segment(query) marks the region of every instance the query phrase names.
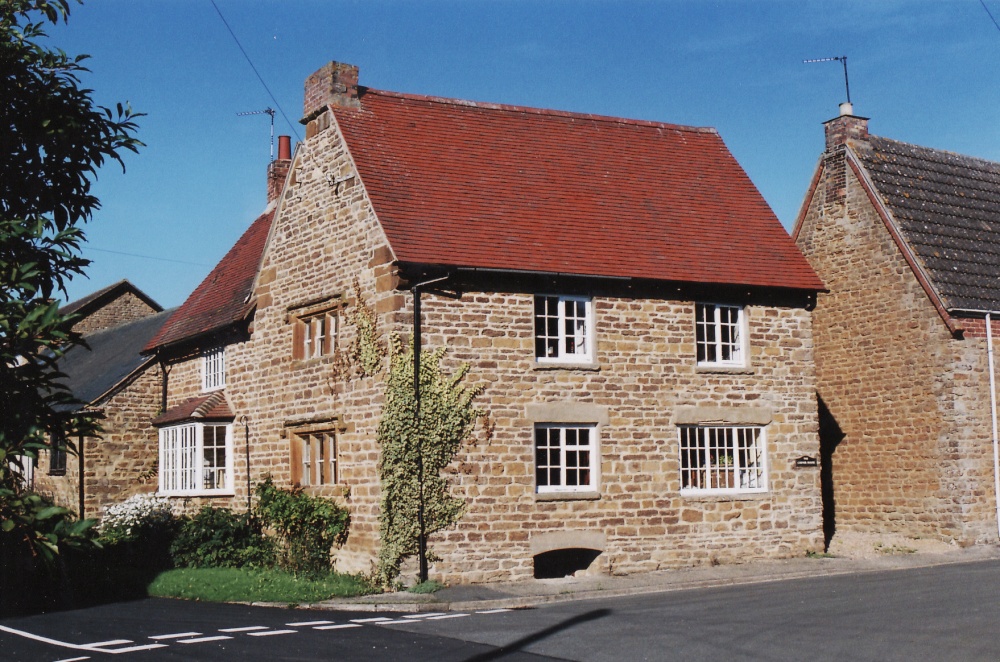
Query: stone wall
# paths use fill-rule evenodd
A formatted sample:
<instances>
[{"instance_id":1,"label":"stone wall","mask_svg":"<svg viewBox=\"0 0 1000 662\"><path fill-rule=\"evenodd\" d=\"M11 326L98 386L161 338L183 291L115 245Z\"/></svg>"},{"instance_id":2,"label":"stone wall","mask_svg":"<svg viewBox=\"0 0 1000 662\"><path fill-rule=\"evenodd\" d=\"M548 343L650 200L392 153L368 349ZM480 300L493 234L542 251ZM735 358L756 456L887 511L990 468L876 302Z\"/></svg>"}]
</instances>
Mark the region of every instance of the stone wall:
<instances>
[{"instance_id":1,"label":"stone wall","mask_svg":"<svg viewBox=\"0 0 1000 662\"><path fill-rule=\"evenodd\" d=\"M85 317L74 325L73 330L82 334L88 334L144 318L157 312L147 303L131 292L124 292Z\"/></svg>"},{"instance_id":2,"label":"stone wall","mask_svg":"<svg viewBox=\"0 0 1000 662\"><path fill-rule=\"evenodd\" d=\"M113 393L108 399L96 404L96 409L105 417L101 420L102 432L100 438L86 438L83 445L85 502L83 515L87 517L98 517L106 506L120 502L135 494L153 492L157 490L157 461L158 449L157 432L149 423L159 410L161 379L158 366L152 365ZM79 512L79 456L68 456L65 476L48 475L49 453L43 453L34 483L39 491L52 497L59 504Z\"/></svg>"},{"instance_id":3,"label":"stone wall","mask_svg":"<svg viewBox=\"0 0 1000 662\"><path fill-rule=\"evenodd\" d=\"M826 526L866 532L889 532L967 542L981 540L986 534L987 513L993 506L992 489L985 479L991 475L988 375L984 343L974 338L963 340L952 335L892 238L858 178L847 164L843 146L826 153L818 185L798 229L797 243L830 292L820 295L813 318L818 392L844 438L838 442L836 430L831 436L832 500Z\"/></svg>"},{"instance_id":4,"label":"stone wall","mask_svg":"<svg viewBox=\"0 0 1000 662\"><path fill-rule=\"evenodd\" d=\"M595 296L596 362L590 367L559 367L534 361L533 295L477 292L453 298L424 297L424 344L428 349L445 346L451 369L470 364L469 383L486 385L479 403L496 422L493 438L486 441L481 433L459 453L450 474L455 494L467 502L467 513L454 529L430 537L431 550L440 557L432 572L445 580L484 581L531 577L534 552L547 546L547 540L567 535L604 541L595 570L627 573L696 564L791 556L822 548L818 470L794 467L795 457L818 454L810 314L806 310L756 306L747 307L750 358L746 369L709 369L696 367L693 302ZM764 418L770 489L757 495L681 495L678 422L692 422ZM538 494L535 487L534 424L567 421L567 404L573 421L608 419L599 426L600 477L596 495Z\"/></svg>"}]
</instances>

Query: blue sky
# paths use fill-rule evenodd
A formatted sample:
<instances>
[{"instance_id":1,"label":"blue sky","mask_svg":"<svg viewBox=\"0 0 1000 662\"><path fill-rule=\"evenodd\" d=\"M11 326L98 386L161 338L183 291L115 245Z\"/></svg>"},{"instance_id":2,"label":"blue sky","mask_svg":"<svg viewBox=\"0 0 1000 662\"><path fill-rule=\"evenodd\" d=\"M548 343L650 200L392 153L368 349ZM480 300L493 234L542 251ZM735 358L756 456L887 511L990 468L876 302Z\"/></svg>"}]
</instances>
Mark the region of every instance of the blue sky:
<instances>
[{"instance_id":1,"label":"blue sky","mask_svg":"<svg viewBox=\"0 0 1000 662\"><path fill-rule=\"evenodd\" d=\"M381 89L715 127L787 229L792 226L823 145L822 122L835 116L846 92L840 63L802 64L803 59L847 55L854 113L871 118L870 130L877 135L1000 161L1000 34L979 0L841 1L539 1L215 0L292 125L277 115L275 134L301 135L302 87L305 77L332 59L359 65L361 84ZM92 0L74 8L68 25L50 29L52 43L71 54L90 53L92 74L83 79L104 106L127 100L142 113L139 136L148 146L126 160L126 175L110 166L101 171L95 191L104 204L88 228L89 279L76 279L68 289L71 300L126 277L166 307L179 305L265 206L269 137L268 116L239 117L237 113L274 106L209 0ZM999 21L1000 0L983 0Z\"/></svg>"}]
</instances>

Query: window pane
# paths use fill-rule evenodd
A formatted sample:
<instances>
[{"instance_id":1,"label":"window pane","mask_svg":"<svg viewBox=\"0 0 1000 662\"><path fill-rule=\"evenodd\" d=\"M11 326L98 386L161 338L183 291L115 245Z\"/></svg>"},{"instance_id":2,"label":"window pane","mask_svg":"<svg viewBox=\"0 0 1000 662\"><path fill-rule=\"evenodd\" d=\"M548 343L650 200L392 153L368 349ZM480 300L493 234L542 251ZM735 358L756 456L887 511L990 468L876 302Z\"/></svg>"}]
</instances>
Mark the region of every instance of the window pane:
<instances>
[{"instance_id":1,"label":"window pane","mask_svg":"<svg viewBox=\"0 0 1000 662\"><path fill-rule=\"evenodd\" d=\"M312 484L311 440L309 436L307 435L301 438L302 448L302 463L303 467L302 474L302 486L308 486Z\"/></svg>"},{"instance_id":2,"label":"window pane","mask_svg":"<svg viewBox=\"0 0 1000 662\"><path fill-rule=\"evenodd\" d=\"M584 489L594 487L591 465L594 449L592 445L593 440L592 427L550 426L538 426L536 430L536 479L538 488L547 488L547 492L553 488Z\"/></svg>"},{"instance_id":3,"label":"window pane","mask_svg":"<svg viewBox=\"0 0 1000 662\"><path fill-rule=\"evenodd\" d=\"M682 489L728 489L765 490L761 428L751 427L709 427L685 426L680 428L680 468Z\"/></svg>"},{"instance_id":4,"label":"window pane","mask_svg":"<svg viewBox=\"0 0 1000 662\"><path fill-rule=\"evenodd\" d=\"M697 360L701 363L720 363L737 364L742 362L742 343L741 330L742 308L738 306L722 306L707 304L696 304L696 332Z\"/></svg>"},{"instance_id":5,"label":"window pane","mask_svg":"<svg viewBox=\"0 0 1000 662\"><path fill-rule=\"evenodd\" d=\"M226 485L226 438L227 426L217 425L205 425L204 429L203 442L203 489L223 489Z\"/></svg>"},{"instance_id":6,"label":"window pane","mask_svg":"<svg viewBox=\"0 0 1000 662\"><path fill-rule=\"evenodd\" d=\"M536 358L557 358L589 355L590 351L588 321L589 302L585 300L572 299L553 296L535 296L535 318Z\"/></svg>"}]
</instances>

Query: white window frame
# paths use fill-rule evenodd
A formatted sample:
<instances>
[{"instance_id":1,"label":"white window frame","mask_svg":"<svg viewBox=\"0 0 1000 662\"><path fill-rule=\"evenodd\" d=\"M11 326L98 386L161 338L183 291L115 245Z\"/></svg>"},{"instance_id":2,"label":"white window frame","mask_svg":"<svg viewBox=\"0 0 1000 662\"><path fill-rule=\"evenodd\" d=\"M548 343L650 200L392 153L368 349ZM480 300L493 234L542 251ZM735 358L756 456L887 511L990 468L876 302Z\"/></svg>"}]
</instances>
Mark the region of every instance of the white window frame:
<instances>
[{"instance_id":1,"label":"white window frame","mask_svg":"<svg viewBox=\"0 0 1000 662\"><path fill-rule=\"evenodd\" d=\"M539 423L535 425L533 443L536 493L553 493L594 492L598 491L600 466L599 455L598 428L597 424L581 423ZM568 431L585 431L587 435L587 443L574 445L567 440ZM571 485L566 483L572 482L571 472L576 470L586 470L589 479L586 483ZM573 453L579 449L589 453L587 465L572 462ZM555 449L558 455L552 464L552 458L545 460L545 464L540 464L543 460L541 452L543 448ZM540 481L543 469L554 469L559 472L554 485L550 476ZM558 432L557 445L552 444L551 431Z\"/></svg>"},{"instance_id":2,"label":"white window frame","mask_svg":"<svg viewBox=\"0 0 1000 662\"><path fill-rule=\"evenodd\" d=\"M202 391L212 391L219 390L225 387L226 383L225 374L225 346L215 348L203 351L202 364Z\"/></svg>"},{"instance_id":3,"label":"white window frame","mask_svg":"<svg viewBox=\"0 0 1000 662\"><path fill-rule=\"evenodd\" d=\"M34 485L35 472L37 464L37 459L24 454L20 455L8 455L9 468L12 473L20 476L25 487L29 489L33 489Z\"/></svg>"},{"instance_id":4,"label":"white window frame","mask_svg":"<svg viewBox=\"0 0 1000 662\"><path fill-rule=\"evenodd\" d=\"M768 491L768 475L765 428L761 426L725 426L685 425L679 427L678 443L681 494L694 494L762 493Z\"/></svg>"},{"instance_id":5,"label":"white window frame","mask_svg":"<svg viewBox=\"0 0 1000 662\"><path fill-rule=\"evenodd\" d=\"M588 363L594 360L595 338L593 312L593 302L591 297L538 294L533 299L533 314L535 349L535 361L541 363ZM581 333L567 334L567 322L573 319L582 319L571 311L567 311L567 304L584 303L583 328ZM538 315L539 300L555 302L557 307L555 315ZM539 328L539 318L555 319L557 326L555 334L550 334L543 322L543 328ZM547 355L550 341L556 341L555 355ZM540 344L546 350L546 355L539 355Z\"/></svg>"},{"instance_id":6,"label":"white window frame","mask_svg":"<svg viewBox=\"0 0 1000 662\"><path fill-rule=\"evenodd\" d=\"M233 493L234 478L233 474L234 456L232 423L186 423L184 424L164 427L159 429L159 493L166 496L217 495L229 495ZM209 427L225 427L225 466L205 465L205 429ZM206 487L212 480L212 473L217 481L219 472L222 472L222 484L215 487Z\"/></svg>"},{"instance_id":7,"label":"white window frame","mask_svg":"<svg viewBox=\"0 0 1000 662\"><path fill-rule=\"evenodd\" d=\"M697 303L695 314L696 354L698 366L719 366L742 367L746 365L746 339L747 335L745 307L737 305L709 303ZM729 317L734 311L736 316L735 324ZM706 358L713 353L714 359ZM733 331L737 337L732 339ZM709 339L709 329L712 337Z\"/></svg>"}]
</instances>

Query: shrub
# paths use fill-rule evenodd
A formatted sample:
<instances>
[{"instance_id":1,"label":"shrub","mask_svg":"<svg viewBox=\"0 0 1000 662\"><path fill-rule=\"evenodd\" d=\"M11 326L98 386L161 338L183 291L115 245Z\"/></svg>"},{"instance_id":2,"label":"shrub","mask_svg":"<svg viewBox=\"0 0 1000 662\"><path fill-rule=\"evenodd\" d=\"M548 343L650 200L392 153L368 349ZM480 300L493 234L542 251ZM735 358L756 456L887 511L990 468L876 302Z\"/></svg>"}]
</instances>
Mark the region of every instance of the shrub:
<instances>
[{"instance_id":1,"label":"shrub","mask_svg":"<svg viewBox=\"0 0 1000 662\"><path fill-rule=\"evenodd\" d=\"M276 488L269 476L256 486L257 509L263 524L277 533L281 544L279 564L291 572L315 573L328 571L331 567L330 553L332 547L343 543L347 538L349 519L348 511L329 500L305 494L300 488L288 490Z\"/></svg>"},{"instance_id":2,"label":"shrub","mask_svg":"<svg viewBox=\"0 0 1000 662\"><path fill-rule=\"evenodd\" d=\"M170 548L171 556L175 565L196 568L214 567L222 568L257 567L271 567L275 561L274 546L270 539L266 538L258 521L246 514L238 515L225 508L215 508L206 505L192 518L183 522Z\"/></svg>"},{"instance_id":3,"label":"shrub","mask_svg":"<svg viewBox=\"0 0 1000 662\"><path fill-rule=\"evenodd\" d=\"M179 522L174 518L169 500L149 494L133 495L123 502L107 507L99 525L99 541L105 549L95 557L94 561L106 567L109 572L124 574L133 574L138 578L144 578L171 566L169 548Z\"/></svg>"},{"instance_id":4,"label":"shrub","mask_svg":"<svg viewBox=\"0 0 1000 662\"><path fill-rule=\"evenodd\" d=\"M124 501L107 507L99 525L99 531L103 541L112 544L127 542L134 542L172 530L174 521L171 505L167 499L147 494L137 494Z\"/></svg>"}]
</instances>

